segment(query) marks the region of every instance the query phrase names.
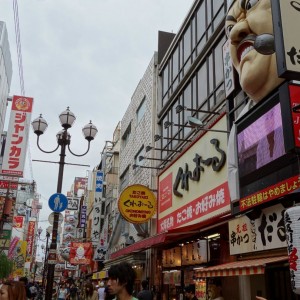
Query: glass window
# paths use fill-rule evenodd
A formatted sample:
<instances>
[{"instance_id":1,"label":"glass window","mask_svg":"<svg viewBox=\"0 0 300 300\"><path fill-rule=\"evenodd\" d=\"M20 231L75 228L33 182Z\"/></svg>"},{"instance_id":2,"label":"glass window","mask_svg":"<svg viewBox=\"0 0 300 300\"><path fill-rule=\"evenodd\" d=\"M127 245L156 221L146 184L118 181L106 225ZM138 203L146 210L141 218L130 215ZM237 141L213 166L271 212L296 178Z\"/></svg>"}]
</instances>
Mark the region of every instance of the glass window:
<instances>
[{"instance_id":1,"label":"glass window","mask_svg":"<svg viewBox=\"0 0 300 300\"><path fill-rule=\"evenodd\" d=\"M184 39L184 62L186 62L189 57L191 53L191 28L190 25L184 34L183 41Z\"/></svg>"},{"instance_id":2,"label":"glass window","mask_svg":"<svg viewBox=\"0 0 300 300\"><path fill-rule=\"evenodd\" d=\"M203 37L205 33L206 25L205 6L205 2L203 2L201 6L200 6L196 16L197 20L197 41L199 44L199 41L203 40ZM200 52L199 45L197 54L198 53ZM203 45L201 48L202 49ZM205 40L204 41L205 43Z\"/></svg>"},{"instance_id":3,"label":"glass window","mask_svg":"<svg viewBox=\"0 0 300 300\"><path fill-rule=\"evenodd\" d=\"M175 90L178 85L179 81L178 72L179 74L179 50L177 47L174 53L173 52L172 63L172 75L173 87L173 91Z\"/></svg>"},{"instance_id":4,"label":"glass window","mask_svg":"<svg viewBox=\"0 0 300 300\"><path fill-rule=\"evenodd\" d=\"M135 156L134 158L135 162L135 164L140 166L144 165L144 163L145 159L143 159L145 156L145 150L144 145L138 152Z\"/></svg>"},{"instance_id":5,"label":"glass window","mask_svg":"<svg viewBox=\"0 0 300 300\"><path fill-rule=\"evenodd\" d=\"M215 62L215 81L217 86L221 81L222 81L224 77L223 72L223 54L222 49L223 45L225 42L225 36L224 36L217 45L214 52Z\"/></svg>"},{"instance_id":6,"label":"glass window","mask_svg":"<svg viewBox=\"0 0 300 300\"><path fill-rule=\"evenodd\" d=\"M127 144L130 138L131 132L131 123L130 123L127 128L125 132L124 133L123 138L122 136L123 148L124 146L124 149Z\"/></svg>"},{"instance_id":7,"label":"glass window","mask_svg":"<svg viewBox=\"0 0 300 300\"><path fill-rule=\"evenodd\" d=\"M137 122L138 124L143 117L145 113L146 109L146 96L144 96L144 97L138 108L136 113L137 115Z\"/></svg>"},{"instance_id":8,"label":"glass window","mask_svg":"<svg viewBox=\"0 0 300 300\"><path fill-rule=\"evenodd\" d=\"M204 63L200 68L197 74L198 88L198 107L200 107L207 97L207 80L206 63Z\"/></svg>"},{"instance_id":9,"label":"glass window","mask_svg":"<svg viewBox=\"0 0 300 300\"><path fill-rule=\"evenodd\" d=\"M208 58L208 77L209 89L208 93L211 94L209 93L213 92L214 86L214 71L213 56L211 53Z\"/></svg>"},{"instance_id":10,"label":"glass window","mask_svg":"<svg viewBox=\"0 0 300 300\"><path fill-rule=\"evenodd\" d=\"M127 168L123 173L120 178L120 191L121 191L126 187L128 186L129 182L129 167L127 167Z\"/></svg>"},{"instance_id":11,"label":"glass window","mask_svg":"<svg viewBox=\"0 0 300 300\"><path fill-rule=\"evenodd\" d=\"M162 81L163 89L163 95L165 95L168 90L168 64L164 69L162 73L162 77L163 83Z\"/></svg>"},{"instance_id":12,"label":"glass window","mask_svg":"<svg viewBox=\"0 0 300 300\"><path fill-rule=\"evenodd\" d=\"M207 24L209 24L211 22L212 18L212 2L215 0L207 0Z\"/></svg>"},{"instance_id":13,"label":"glass window","mask_svg":"<svg viewBox=\"0 0 300 300\"><path fill-rule=\"evenodd\" d=\"M216 15L221 7L223 6L224 2L224 0L213 0L212 3L213 1L212 5L213 3L213 14Z\"/></svg>"}]
</instances>

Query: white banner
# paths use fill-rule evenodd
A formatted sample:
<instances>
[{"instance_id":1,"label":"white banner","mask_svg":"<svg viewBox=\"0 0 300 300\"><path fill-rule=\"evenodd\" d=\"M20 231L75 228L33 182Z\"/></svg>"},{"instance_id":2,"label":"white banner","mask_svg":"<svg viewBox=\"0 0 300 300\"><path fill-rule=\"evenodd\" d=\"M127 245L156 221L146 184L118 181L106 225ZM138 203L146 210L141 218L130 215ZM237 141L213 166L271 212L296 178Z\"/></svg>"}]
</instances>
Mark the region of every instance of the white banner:
<instances>
[{"instance_id":1,"label":"white banner","mask_svg":"<svg viewBox=\"0 0 300 300\"><path fill-rule=\"evenodd\" d=\"M13 96L12 105L9 124L8 129L1 173L7 175L11 175L21 177L23 177L24 166L25 162L27 146L29 129L30 125L32 108L33 102L33 98L31 98L20 96Z\"/></svg>"}]
</instances>

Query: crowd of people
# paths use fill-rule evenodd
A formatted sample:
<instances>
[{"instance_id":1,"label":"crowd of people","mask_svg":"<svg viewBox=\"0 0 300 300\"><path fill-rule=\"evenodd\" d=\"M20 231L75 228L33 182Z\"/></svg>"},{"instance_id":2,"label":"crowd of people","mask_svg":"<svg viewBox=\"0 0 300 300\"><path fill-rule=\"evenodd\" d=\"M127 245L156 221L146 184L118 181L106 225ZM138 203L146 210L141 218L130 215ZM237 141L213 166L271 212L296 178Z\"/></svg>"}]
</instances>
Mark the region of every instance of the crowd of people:
<instances>
[{"instance_id":1,"label":"crowd of people","mask_svg":"<svg viewBox=\"0 0 300 300\"><path fill-rule=\"evenodd\" d=\"M148 289L148 281L144 279L141 283L141 289L138 293L134 290L134 286L136 279L136 274L131 265L125 262L123 262L112 266L108 271L108 277L106 281L102 281L97 285L90 281L77 281L69 280L65 282L58 283L54 281L52 295L52 300L115 300L154 300L154 293ZM0 300L44 300L43 288L34 282L29 282L25 276L16 281L9 281L3 280L0 284ZM210 299L219 300L225 300L221 295L221 290L219 285L216 281L210 284ZM197 300L194 286L187 286L184 291L186 300ZM264 298L260 297L256 297L257 300L267 300Z\"/></svg>"}]
</instances>

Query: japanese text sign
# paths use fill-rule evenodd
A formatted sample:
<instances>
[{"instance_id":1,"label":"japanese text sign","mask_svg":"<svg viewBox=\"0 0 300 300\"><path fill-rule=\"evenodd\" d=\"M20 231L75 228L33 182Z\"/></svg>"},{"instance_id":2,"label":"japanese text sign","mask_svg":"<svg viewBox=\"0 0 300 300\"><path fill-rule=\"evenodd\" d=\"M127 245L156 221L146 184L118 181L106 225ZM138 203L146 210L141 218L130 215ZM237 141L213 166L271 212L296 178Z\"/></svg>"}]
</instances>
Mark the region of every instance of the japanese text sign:
<instances>
[{"instance_id":1,"label":"japanese text sign","mask_svg":"<svg viewBox=\"0 0 300 300\"><path fill-rule=\"evenodd\" d=\"M218 131L226 129L226 115L221 115L211 128L217 132L204 132L191 146L159 175L158 195L158 233L181 227L203 222L213 218L230 212L230 200L227 180L226 155L227 147L227 135Z\"/></svg>"},{"instance_id":2,"label":"japanese text sign","mask_svg":"<svg viewBox=\"0 0 300 300\"><path fill-rule=\"evenodd\" d=\"M119 210L121 214L128 222L133 223L144 223L148 221L152 217L156 211L156 198L150 189L145 186L136 184L138 185L131 185L124 189L120 196L118 203Z\"/></svg>"},{"instance_id":3,"label":"japanese text sign","mask_svg":"<svg viewBox=\"0 0 300 300\"><path fill-rule=\"evenodd\" d=\"M300 20L300 6L298 1L274 0L271 0L272 8L274 32L276 55L277 64L278 72L278 76L290 79L294 79L298 80L300 71L300 41L298 35L297 28L299 28Z\"/></svg>"},{"instance_id":4,"label":"japanese text sign","mask_svg":"<svg viewBox=\"0 0 300 300\"><path fill-rule=\"evenodd\" d=\"M239 254L281 248L286 246L286 239L284 227L284 220L283 215L285 210L281 203L262 210L261 214L258 218L251 220L249 217L245 216L229 221L230 252L230 255L234 255Z\"/></svg>"},{"instance_id":5,"label":"japanese text sign","mask_svg":"<svg viewBox=\"0 0 300 300\"><path fill-rule=\"evenodd\" d=\"M35 226L36 222L34 221L29 221L28 226L27 243L27 252L28 256L31 256L33 253L34 235L35 233Z\"/></svg>"},{"instance_id":6,"label":"japanese text sign","mask_svg":"<svg viewBox=\"0 0 300 300\"><path fill-rule=\"evenodd\" d=\"M96 176L96 183L95 192L98 193L96 192L102 193L103 187L103 171L97 171Z\"/></svg>"},{"instance_id":7,"label":"japanese text sign","mask_svg":"<svg viewBox=\"0 0 300 300\"><path fill-rule=\"evenodd\" d=\"M5 150L3 160L2 170L2 174L11 175L21 177L23 177L24 166L25 162L29 129L31 119L31 115L33 102L33 98L31 98L20 96L13 96L11 113L10 118L7 135Z\"/></svg>"},{"instance_id":8,"label":"japanese text sign","mask_svg":"<svg viewBox=\"0 0 300 300\"><path fill-rule=\"evenodd\" d=\"M230 54L230 40L228 39L223 46L223 60L224 76L225 94L227 98L235 89L234 74L234 70Z\"/></svg>"}]
</instances>

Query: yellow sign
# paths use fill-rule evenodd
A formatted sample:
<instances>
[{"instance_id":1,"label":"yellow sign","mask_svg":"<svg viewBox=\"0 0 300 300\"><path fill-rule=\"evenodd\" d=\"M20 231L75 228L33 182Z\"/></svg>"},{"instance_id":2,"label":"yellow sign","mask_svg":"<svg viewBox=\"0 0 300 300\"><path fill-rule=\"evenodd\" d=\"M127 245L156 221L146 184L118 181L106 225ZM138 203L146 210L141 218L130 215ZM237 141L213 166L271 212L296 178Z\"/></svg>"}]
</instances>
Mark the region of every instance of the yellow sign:
<instances>
[{"instance_id":1,"label":"yellow sign","mask_svg":"<svg viewBox=\"0 0 300 300\"><path fill-rule=\"evenodd\" d=\"M137 224L138 223L144 223L148 221L152 217L156 211L156 198L150 189L145 186L136 184L138 185L133 185L129 186L125 189L123 191L120 196L118 203L119 210L121 214L128 222Z\"/></svg>"}]
</instances>

